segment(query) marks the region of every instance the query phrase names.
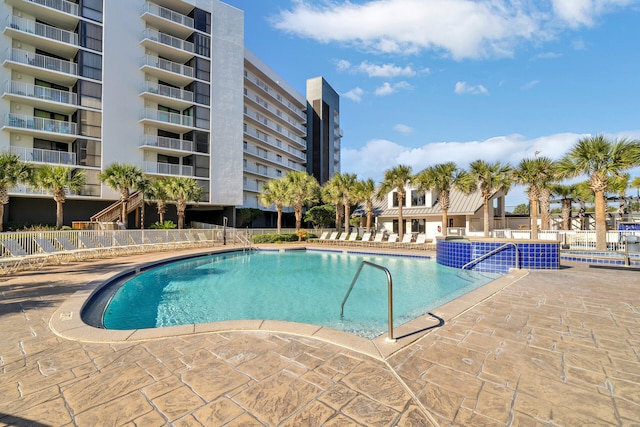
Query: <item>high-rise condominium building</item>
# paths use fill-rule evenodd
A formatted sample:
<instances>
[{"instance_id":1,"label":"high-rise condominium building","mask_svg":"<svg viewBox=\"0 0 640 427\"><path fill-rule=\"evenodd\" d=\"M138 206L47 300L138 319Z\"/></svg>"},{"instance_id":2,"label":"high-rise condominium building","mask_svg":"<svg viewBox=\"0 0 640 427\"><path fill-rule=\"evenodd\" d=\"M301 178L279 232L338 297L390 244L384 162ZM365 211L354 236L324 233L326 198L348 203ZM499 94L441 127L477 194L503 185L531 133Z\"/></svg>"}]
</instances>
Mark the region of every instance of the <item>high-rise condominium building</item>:
<instances>
[{"instance_id":1,"label":"high-rise condominium building","mask_svg":"<svg viewBox=\"0 0 640 427\"><path fill-rule=\"evenodd\" d=\"M239 208L271 209L258 204L259 191L268 180L283 176L290 170L306 170L322 182L340 168L339 97L322 78L308 80L306 99L244 46L244 12L217 0L1 0L0 13L7 17L2 37L5 49L0 70L1 93L0 106L0 151L10 151L37 167L45 164L66 165L84 170L88 181L78 194L69 194L65 209L65 223L85 220L120 197L117 193L100 182L100 173L114 162L138 165L150 179L169 176L191 176L205 189L202 201L188 212L188 218L220 224L224 216L232 223ZM10 206L5 211L5 222L52 222L55 214L50 196L24 184L10 189ZM152 209L146 209L150 221L155 220Z\"/></svg>"}]
</instances>

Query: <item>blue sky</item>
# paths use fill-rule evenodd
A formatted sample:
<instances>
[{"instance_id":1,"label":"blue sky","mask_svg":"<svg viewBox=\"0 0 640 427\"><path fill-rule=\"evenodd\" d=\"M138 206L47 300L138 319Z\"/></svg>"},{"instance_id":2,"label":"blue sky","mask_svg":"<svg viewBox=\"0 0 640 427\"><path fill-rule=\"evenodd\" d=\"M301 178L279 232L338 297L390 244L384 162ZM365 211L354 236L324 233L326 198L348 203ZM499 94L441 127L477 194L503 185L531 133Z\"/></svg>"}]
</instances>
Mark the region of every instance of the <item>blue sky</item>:
<instances>
[{"instance_id":1,"label":"blue sky","mask_svg":"<svg viewBox=\"0 0 640 427\"><path fill-rule=\"evenodd\" d=\"M611 139L640 137L640 0L350 0L226 0L228 4L245 11L245 45L303 95L306 79L322 75L341 96L342 171L381 181L384 171L400 163L410 165L415 172L442 161L455 161L461 168L478 159L516 163L536 152L555 159L560 157L581 137L603 133ZM521 188L511 190L507 204L517 204L527 200ZM637 168L631 176L640 176Z\"/></svg>"}]
</instances>

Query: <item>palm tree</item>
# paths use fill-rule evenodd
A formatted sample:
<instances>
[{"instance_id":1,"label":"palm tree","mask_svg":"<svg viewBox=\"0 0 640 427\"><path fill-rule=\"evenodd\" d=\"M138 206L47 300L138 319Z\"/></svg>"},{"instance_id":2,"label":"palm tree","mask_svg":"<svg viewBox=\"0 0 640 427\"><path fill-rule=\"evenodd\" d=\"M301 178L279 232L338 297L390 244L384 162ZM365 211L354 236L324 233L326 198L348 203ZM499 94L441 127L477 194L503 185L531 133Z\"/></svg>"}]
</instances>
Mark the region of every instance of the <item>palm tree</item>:
<instances>
[{"instance_id":1,"label":"palm tree","mask_svg":"<svg viewBox=\"0 0 640 427\"><path fill-rule=\"evenodd\" d=\"M0 155L0 231L3 231L3 224L5 205L9 204L9 197L8 192L10 188L21 182L29 182L32 177L32 167L21 161L18 155L8 152L2 152Z\"/></svg>"},{"instance_id":2,"label":"palm tree","mask_svg":"<svg viewBox=\"0 0 640 427\"><path fill-rule=\"evenodd\" d=\"M344 214L343 200L342 187L339 181L340 180L339 173L336 173L328 180L324 184L321 188L321 197L324 203L335 205L335 223L336 229L339 233L341 231L343 212Z\"/></svg>"},{"instance_id":3,"label":"palm tree","mask_svg":"<svg viewBox=\"0 0 640 427\"><path fill-rule=\"evenodd\" d=\"M511 185L511 167L507 164L503 164L499 162L491 163L481 160L476 160L470 164L470 173L481 192L484 204L484 237L489 237L489 199L494 192L501 191L507 193Z\"/></svg>"},{"instance_id":4,"label":"palm tree","mask_svg":"<svg viewBox=\"0 0 640 427\"><path fill-rule=\"evenodd\" d=\"M406 187L412 183L413 179L412 170L410 166L403 165L399 165L386 171L385 170L384 179L380 186L377 196L380 200L384 199L393 189L396 189L398 206L398 231L399 239L402 240L404 235L403 218L403 206L406 195Z\"/></svg>"},{"instance_id":5,"label":"palm tree","mask_svg":"<svg viewBox=\"0 0 640 427\"><path fill-rule=\"evenodd\" d=\"M622 139L615 141L610 141L602 135L581 138L565 156L560 163L563 172L568 176L589 175L589 186L594 193L595 201L596 250L606 250L607 246L606 239L606 205L605 194L611 177L618 177L627 170L636 166L640 165L640 141L636 140Z\"/></svg>"},{"instance_id":6,"label":"palm tree","mask_svg":"<svg viewBox=\"0 0 640 427\"><path fill-rule=\"evenodd\" d=\"M293 207L296 220L296 231L300 230L302 223L302 212L305 206L311 205L319 201L320 186L315 178L307 173L302 171L289 171L285 176L285 180L287 187L287 204Z\"/></svg>"},{"instance_id":7,"label":"palm tree","mask_svg":"<svg viewBox=\"0 0 640 427\"><path fill-rule=\"evenodd\" d=\"M66 190L74 192L80 192L86 181L86 175L84 171L66 166L58 166L46 165L37 169L34 178L34 183L37 187L53 193L53 198L56 204L56 228L59 229L63 227L63 205L66 200Z\"/></svg>"},{"instance_id":8,"label":"palm tree","mask_svg":"<svg viewBox=\"0 0 640 427\"><path fill-rule=\"evenodd\" d=\"M184 217L187 205L190 201L198 202L202 196L204 190L197 182L194 178L188 177L176 176L167 179L166 191L168 195L175 205L176 205L178 217L178 229L184 229Z\"/></svg>"},{"instance_id":9,"label":"palm tree","mask_svg":"<svg viewBox=\"0 0 640 427\"><path fill-rule=\"evenodd\" d=\"M274 179L267 182L262 188L261 193L259 196L259 200L266 208L274 204L277 211L277 233L280 234L281 232L282 213L287 200L287 185L283 177L279 179Z\"/></svg>"},{"instance_id":10,"label":"palm tree","mask_svg":"<svg viewBox=\"0 0 640 427\"><path fill-rule=\"evenodd\" d=\"M620 199L619 210L620 215L623 216L626 209L626 191L629 187L630 173L623 173L616 177L613 177L609 179L608 191L614 193L618 195Z\"/></svg>"},{"instance_id":11,"label":"palm tree","mask_svg":"<svg viewBox=\"0 0 640 427\"><path fill-rule=\"evenodd\" d=\"M536 157L541 163L542 176L539 184L540 192L541 230L550 230L551 206L551 187L559 180L563 178L563 177L559 170L556 162L547 157Z\"/></svg>"},{"instance_id":12,"label":"palm tree","mask_svg":"<svg viewBox=\"0 0 640 427\"><path fill-rule=\"evenodd\" d=\"M370 177L368 179L356 182L354 189L355 200L359 202L363 202L367 217L366 228L366 232L370 232L371 228L374 210L374 204L376 193L375 182Z\"/></svg>"},{"instance_id":13,"label":"palm tree","mask_svg":"<svg viewBox=\"0 0 640 427\"><path fill-rule=\"evenodd\" d=\"M118 163L111 163L100 175L101 181L105 183L111 188L120 193L122 203L121 220L125 227L127 227L127 206L131 190L136 190L144 179L144 175L141 169L135 165Z\"/></svg>"},{"instance_id":14,"label":"palm tree","mask_svg":"<svg viewBox=\"0 0 640 427\"><path fill-rule=\"evenodd\" d=\"M640 200L640 176L636 177L634 177L630 184L630 187L635 188L636 188L638 197ZM632 212L631 208L630 211L631 212Z\"/></svg>"},{"instance_id":15,"label":"palm tree","mask_svg":"<svg viewBox=\"0 0 640 427\"><path fill-rule=\"evenodd\" d=\"M556 196L560 197L561 201L562 219L562 230L571 230L571 221L572 201L576 198L577 194L577 185L573 184L566 185L558 184L550 186L551 193Z\"/></svg>"},{"instance_id":16,"label":"palm tree","mask_svg":"<svg viewBox=\"0 0 640 427\"><path fill-rule=\"evenodd\" d=\"M455 188L465 194L469 194L475 190L476 186L475 182L469 173L462 169L458 168L454 162L448 162L435 165L425 169L415 177L415 182L420 190L429 191L434 191L440 193L439 201L442 211L442 230L445 230L448 225L448 210L450 206L450 191Z\"/></svg>"},{"instance_id":17,"label":"palm tree","mask_svg":"<svg viewBox=\"0 0 640 427\"><path fill-rule=\"evenodd\" d=\"M165 219L165 215L170 198L167 191L168 182L168 178L162 178L151 181L149 185L146 189L146 193L150 199L154 200L156 204L158 214L160 223L164 223Z\"/></svg>"},{"instance_id":18,"label":"palm tree","mask_svg":"<svg viewBox=\"0 0 640 427\"><path fill-rule=\"evenodd\" d=\"M538 228L537 224L538 206L541 194L541 189L544 187L549 188L550 182L553 175L553 161L547 157L537 157L522 160L513 172L515 181L523 185L528 186L527 191L528 197L530 204L531 238L535 240L538 239ZM549 216L548 211L550 194L549 190L546 203L547 217Z\"/></svg>"}]
</instances>

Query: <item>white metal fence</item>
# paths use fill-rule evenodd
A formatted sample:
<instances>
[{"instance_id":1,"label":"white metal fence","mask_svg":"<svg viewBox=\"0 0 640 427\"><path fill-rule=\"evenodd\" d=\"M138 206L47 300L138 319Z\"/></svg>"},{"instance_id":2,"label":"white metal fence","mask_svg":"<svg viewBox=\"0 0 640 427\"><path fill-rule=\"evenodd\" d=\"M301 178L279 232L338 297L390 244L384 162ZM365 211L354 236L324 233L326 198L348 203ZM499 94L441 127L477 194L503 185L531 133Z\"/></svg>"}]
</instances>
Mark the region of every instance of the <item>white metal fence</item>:
<instances>
[{"instance_id":1,"label":"white metal fence","mask_svg":"<svg viewBox=\"0 0 640 427\"><path fill-rule=\"evenodd\" d=\"M561 230L540 230L538 233L538 240L544 240L559 241L564 249L594 250L596 245L596 235L595 230L571 230L567 231ZM640 231L636 230L609 230L606 235L607 249L611 251L624 251L626 242L626 236L636 236L640 239ZM493 230L491 237L511 239L531 239L531 230L514 230L506 229L504 230Z\"/></svg>"}]
</instances>

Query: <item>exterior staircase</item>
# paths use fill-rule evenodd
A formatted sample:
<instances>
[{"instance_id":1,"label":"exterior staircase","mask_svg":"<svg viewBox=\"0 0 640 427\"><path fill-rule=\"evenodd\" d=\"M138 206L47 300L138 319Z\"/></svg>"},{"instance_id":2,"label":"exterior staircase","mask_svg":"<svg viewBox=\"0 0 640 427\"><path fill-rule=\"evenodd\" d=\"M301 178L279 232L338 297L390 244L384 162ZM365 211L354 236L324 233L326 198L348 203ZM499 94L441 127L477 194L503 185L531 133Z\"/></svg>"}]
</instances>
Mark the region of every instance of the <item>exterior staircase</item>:
<instances>
[{"instance_id":1,"label":"exterior staircase","mask_svg":"<svg viewBox=\"0 0 640 427\"><path fill-rule=\"evenodd\" d=\"M120 219L122 208L122 201L120 200L107 207L90 218L91 222L96 222L100 223L105 222L112 222ZM141 206L144 202L143 192L137 191L130 195L127 205L127 215Z\"/></svg>"}]
</instances>

